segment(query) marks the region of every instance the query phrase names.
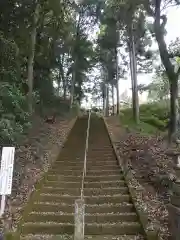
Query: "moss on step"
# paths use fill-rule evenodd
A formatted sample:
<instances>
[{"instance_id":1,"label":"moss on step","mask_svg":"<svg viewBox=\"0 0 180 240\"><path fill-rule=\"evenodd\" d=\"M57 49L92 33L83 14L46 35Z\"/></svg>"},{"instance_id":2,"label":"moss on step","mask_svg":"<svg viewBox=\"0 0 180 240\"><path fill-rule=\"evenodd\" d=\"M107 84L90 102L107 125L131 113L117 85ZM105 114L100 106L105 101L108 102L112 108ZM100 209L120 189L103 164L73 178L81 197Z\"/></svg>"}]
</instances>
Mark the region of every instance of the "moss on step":
<instances>
[{"instance_id":1,"label":"moss on step","mask_svg":"<svg viewBox=\"0 0 180 240\"><path fill-rule=\"evenodd\" d=\"M28 201L24 207L23 210L20 221L19 221L16 232L6 232L4 235L5 240L20 240L21 228L21 227L25 221L32 209L33 203L37 200L40 195L40 191L43 185L47 180L47 178L50 169L45 169L45 171L42 175L38 182L35 183L34 188L35 189L31 194ZM60 158L60 155L63 148L68 139L68 135L71 133L74 126L77 121L77 117L76 117L71 127L65 136L65 137L61 145L60 151L57 157L54 161L55 163L56 161L56 160ZM52 163L53 165L53 162Z\"/></svg>"},{"instance_id":2,"label":"moss on step","mask_svg":"<svg viewBox=\"0 0 180 240\"><path fill-rule=\"evenodd\" d=\"M8 232L10 233L5 233L4 237L5 239L6 240L20 240L20 234L13 232Z\"/></svg>"},{"instance_id":3,"label":"moss on step","mask_svg":"<svg viewBox=\"0 0 180 240\"><path fill-rule=\"evenodd\" d=\"M116 148L113 143L112 138L109 132L108 127L104 118L104 122L112 145L118 162L123 172L123 174L127 184L132 200L132 202L134 205L139 218L140 222L142 226L147 239L148 240L158 240L159 238L159 228L156 224L152 223L149 223L148 218L148 213L146 212L141 208L142 209L139 208L138 199L138 194L142 194L142 190L137 188L135 189L131 187L131 182L135 181L135 180L131 171L132 170L128 168L128 161L127 161L124 163L118 154Z\"/></svg>"}]
</instances>

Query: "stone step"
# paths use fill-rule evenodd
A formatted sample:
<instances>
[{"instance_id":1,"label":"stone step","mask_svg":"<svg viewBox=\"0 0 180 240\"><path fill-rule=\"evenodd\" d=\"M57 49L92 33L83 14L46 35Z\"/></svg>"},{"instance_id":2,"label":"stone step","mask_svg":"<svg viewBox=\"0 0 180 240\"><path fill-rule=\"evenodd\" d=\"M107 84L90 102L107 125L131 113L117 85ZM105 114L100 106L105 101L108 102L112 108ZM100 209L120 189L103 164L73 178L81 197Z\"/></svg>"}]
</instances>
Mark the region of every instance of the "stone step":
<instances>
[{"instance_id":1,"label":"stone step","mask_svg":"<svg viewBox=\"0 0 180 240\"><path fill-rule=\"evenodd\" d=\"M131 200L130 195L127 195L118 194L114 195L107 195L89 196L91 197L84 196L85 202L87 204L93 204L118 203L127 202L131 202ZM79 196L71 196L55 194L40 194L39 198L38 198L40 202L58 202L70 204L74 204L75 200L79 198Z\"/></svg>"},{"instance_id":2,"label":"stone step","mask_svg":"<svg viewBox=\"0 0 180 240\"><path fill-rule=\"evenodd\" d=\"M84 238L86 240L145 240L145 239L142 235L138 234L138 235L104 235L85 235ZM29 235L31 234L25 236L21 236L20 240L54 240L74 240L74 235L46 235L39 235L41 234L33 235Z\"/></svg>"},{"instance_id":3,"label":"stone step","mask_svg":"<svg viewBox=\"0 0 180 240\"><path fill-rule=\"evenodd\" d=\"M109 155L105 155L102 153L92 155L94 154L89 154L88 152L87 161L98 161L96 162L104 160L105 161L115 161L116 159L114 155L114 154Z\"/></svg>"},{"instance_id":4,"label":"stone step","mask_svg":"<svg viewBox=\"0 0 180 240\"><path fill-rule=\"evenodd\" d=\"M88 175L85 177L85 181L89 182L100 181L114 181L123 180L124 178L123 174L121 173L117 174L113 174L99 175L96 176L92 175Z\"/></svg>"},{"instance_id":5,"label":"stone step","mask_svg":"<svg viewBox=\"0 0 180 240\"><path fill-rule=\"evenodd\" d=\"M52 168L51 168L48 173L51 175L58 175L59 173L63 173L63 175L68 176L82 176L83 168L79 170L71 171L73 170L63 170L59 168L54 169Z\"/></svg>"},{"instance_id":6,"label":"stone step","mask_svg":"<svg viewBox=\"0 0 180 240\"><path fill-rule=\"evenodd\" d=\"M44 184L45 187L55 187L70 188L81 188L82 183L80 182L82 181L77 182L79 181L76 182L72 181L65 182L67 181L46 181Z\"/></svg>"},{"instance_id":7,"label":"stone step","mask_svg":"<svg viewBox=\"0 0 180 240\"><path fill-rule=\"evenodd\" d=\"M136 213L126 213L114 214L110 213L112 214L86 214L85 217L85 223L109 223L126 222L132 222L138 221L138 217ZM59 213L45 212L32 212L25 218L26 222L51 222L70 223L74 223L74 214L72 213L63 213L57 214Z\"/></svg>"},{"instance_id":8,"label":"stone step","mask_svg":"<svg viewBox=\"0 0 180 240\"><path fill-rule=\"evenodd\" d=\"M84 184L84 188L100 188L119 187L126 186L126 185L125 181L121 180L117 181L109 181L91 182L85 182ZM44 185L45 186L59 187L68 188L81 188L81 184L83 184L79 181L80 182L75 182L55 181L46 181Z\"/></svg>"},{"instance_id":9,"label":"stone step","mask_svg":"<svg viewBox=\"0 0 180 240\"><path fill-rule=\"evenodd\" d=\"M56 164L50 169L56 170L57 170L57 169L62 171L63 172L65 170L69 170L74 171L79 170L80 172L83 168L84 167L82 163L82 165L74 166L60 165ZM103 171L108 171L119 170L121 169L117 166L119 165L103 165ZM102 166L98 166L90 165L92 166L87 165L87 171L102 171Z\"/></svg>"},{"instance_id":10,"label":"stone step","mask_svg":"<svg viewBox=\"0 0 180 240\"><path fill-rule=\"evenodd\" d=\"M89 170L87 173L87 177L89 175L96 175L97 174L99 176L109 174L117 174L120 173L118 174L122 173L122 170L117 168L113 170L111 170L105 169L105 171L103 167L102 169L93 170Z\"/></svg>"},{"instance_id":11,"label":"stone step","mask_svg":"<svg viewBox=\"0 0 180 240\"><path fill-rule=\"evenodd\" d=\"M103 163L112 162L117 164L118 163L115 157L113 156L114 157L109 157L105 156L107 157L101 156L103 157L95 156L89 156L88 154L87 158L87 162L91 163L98 162L103 162L101 163L105 162Z\"/></svg>"},{"instance_id":12,"label":"stone step","mask_svg":"<svg viewBox=\"0 0 180 240\"><path fill-rule=\"evenodd\" d=\"M60 172L64 173L64 171L74 171L72 172L77 171L78 171L82 172L83 170L83 165L79 166L67 166L63 165L65 166L61 165L53 165L51 169L52 170L56 172Z\"/></svg>"},{"instance_id":13,"label":"stone step","mask_svg":"<svg viewBox=\"0 0 180 240\"><path fill-rule=\"evenodd\" d=\"M85 196L100 195L107 195L122 194L128 194L129 192L127 187L118 187L120 188L115 187L113 188L102 188L104 189L96 188L85 188L84 190L84 194ZM44 187L41 189L41 193L58 194L66 194L72 196L72 195L79 196L80 196L80 188L69 188L51 187Z\"/></svg>"},{"instance_id":14,"label":"stone step","mask_svg":"<svg viewBox=\"0 0 180 240\"><path fill-rule=\"evenodd\" d=\"M90 160L92 161L87 161L87 166L93 166L91 165L102 167L102 165L105 166L103 165L110 166L118 166L117 162L116 160L108 161L100 160L102 161ZM61 165L74 166L83 166L84 162L84 161L77 160L75 159L76 160L71 160L67 161L69 160L64 161L60 160L55 160L57 161L53 164Z\"/></svg>"},{"instance_id":15,"label":"stone step","mask_svg":"<svg viewBox=\"0 0 180 240\"><path fill-rule=\"evenodd\" d=\"M105 165L100 166L93 166L95 165L89 166L87 164L87 171L97 171L95 170L99 171L102 171L102 166L103 166L103 171L109 171L110 172L116 170L121 170L118 165L107 165L103 164Z\"/></svg>"},{"instance_id":16,"label":"stone step","mask_svg":"<svg viewBox=\"0 0 180 240\"><path fill-rule=\"evenodd\" d=\"M109 165L118 166L118 164L117 160L113 159L114 160L102 160L102 159L97 161L95 157L94 159L89 160L88 158L87 162L87 166L92 166L92 165L96 166ZM56 160L54 164L60 165L59 164L65 165L76 166L83 165L84 163L84 158L80 159L69 159L69 158L65 160L62 159Z\"/></svg>"},{"instance_id":17,"label":"stone step","mask_svg":"<svg viewBox=\"0 0 180 240\"><path fill-rule=\"evenodd\" d=\"M106 181L114 181L123 180L124 178L123 174L121 172L120 174L102 175L99 176L89 175L85 177L85 181L89 182ZM55 174L50 174L50 172L47 176L47 180L52 181L67 181L65 182L72 181L82 181L82 175L76 176L71 175Z\"/></svg>"},{"instance_id":18,"label":"stone step","mask_svg":"<svg viewBox=\"0 0 180 240\"><path fill-rule=\"evenodd\" d=\"M137 222L131 222L129 223L106 224L98 224L92 223L94 224L85 224L85 234L92 235L100 235L111 234L117 235L124 234L133 235L142 233L142 229L140 224ZM41 234L39 233L48 234L73 234L74 232L74 224L63 224L51 222L44 223L38 222L33 223L29 222L30 223L24 223L22 227L22 234Z\"/></svg>"},{"instance_id":19,"label":"stone step","mask_svg":"<svg viewBox=\"0 0 180 240\"><path fill-rule=\"evenodd\" d=\"M133 204L129 203L122 203L120 204L109 204L89 205L85 205L85 212L88 213L92 213L96 214L99 213L118 213L133 212L134 210L134 208ZM74 211L74 204L69 205L67 204L56 203L42 202L35 202L32 206L32 211L35 212L54 212L54 213L58 212L73 213Z\"/></svg>"},{"instance_id":20,"label":"stone step","mask_svg":"<svg viewBox=\"0 0 180 240\"><path fill-rule=\"evenodd\" d=\"M65 175L61 174L63 175L59 174L61 175L55 174L49 174L51 173L48 174L46 179L49 181L68 181L66 182L71 181L82 181L82 175L78 176L69 175Z\"/></svg>"},{"instance_id":21,"label":"stone step","mask_svg":"<svg viewBox=\"0 0 180 240\"><path fill-rule=\"evenodd\" d=\"M125 182L126 181L120 180L118 181L107 181L91 182L85 182L84 184L84 188L108 188L113 187L111 188L116 187L123 187L127 186Z\"/></svg>"},{"instance_id":22,"label":"stone step","mask_svg":"<svg viewBox=\"0 0 180 240\"><path fill-rule=\"evenodd\" d=\"M70 155L68 151L70 150L67 150L67 152L63 154L61 153L59 157L55 162L62 161L68 161L66 162L71 161L78 161L82 162L84 159L84 152L80 152L80 153L76 151L73 151L72 154L74 155ZM71 149L70 146L69 149Z\"/></svg>"},{"instance_id":23,"label":"stone step","mask_svg":"<svg viewBox=\"0 0 180 240\"><path fill-rule=\"evenodd\" d=\"M50 174L54 174L63 173L63 175L66 175L81 176L83 171L83 168L78 170L69 170L58 168L51 168L49 171ZM119 174L123 172L121 170L116 168L115 170L107 170L109 169L105 170L104 169L94 170L88 170L87 172L87 176L90 175L96 175L100 176L98 175L114 174Z\"/></svg>"}]
</instances>

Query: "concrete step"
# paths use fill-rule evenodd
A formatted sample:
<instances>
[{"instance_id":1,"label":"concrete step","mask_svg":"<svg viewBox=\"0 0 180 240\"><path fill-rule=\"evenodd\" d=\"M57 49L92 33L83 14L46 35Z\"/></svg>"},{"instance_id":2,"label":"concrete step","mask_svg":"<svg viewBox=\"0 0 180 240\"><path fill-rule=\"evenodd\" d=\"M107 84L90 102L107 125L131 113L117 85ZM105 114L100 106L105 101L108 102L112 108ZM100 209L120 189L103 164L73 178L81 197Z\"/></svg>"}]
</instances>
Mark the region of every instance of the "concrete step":
<instances>
[{"instance_id":1,"label":"concrete step","mask_svg":"<svg viewBox=\"0 0 180 240\"><path fill-rule=\"evenodd\" d=\"M120 180L118 181L107 181L91 182L85 182L84 187L85 188L103 188L118 187L122 187L127 186L125 182L126 181Z\"/></svg>"},{"instance_id":2,"label":"concrete step","mask_svg":"<svg viewBox=\"0 0 180 240\"><path fill-rule=\"evenodd\" d=\"M114 174L98 175L96 176L92 175L88 175L85 177L85 181L89 182L94 181L92 182L97 181L116 181L124 179L124 177L122 173L118 173L120 174Z\"/></svg>"},{"instance_id":3,"label":"concrete step","mask_svg":"<svg viewBox=\"0 0 180 240\"><path fill-rule=\"evenodd\" d=\"M105 175L96 176L92 175L89 175L85 177L85 181L89 182L106 181L114 181L123 180L124 178L123 174L121 173L117 174ZM47 176L47 180L52 181L66 181L64 182L73 181L82 181L82 175L78 176L69 175L57 174L50 174L50 172Z\"/></svg>"},{"instance_id":4,"label":"concrete step","mask_svg":"<svg viewBox=\"0 0 180 240\"><path fill-rule=\"evenodd\" d=\"M117 195L108 195L88 196L90 197L85 196L85 203L88 204L93 204L118 203L127 202L131 202L131 199L129 195L115 194ZM38 198L40 202L58 202L70 204L74 204L75 200L79 198L79 196L71 196L56 194L40 194L39 198Z\"/></svg>"},{"instance_id":5,"label":"concrete step","mask_svg":"<svg viewBox=\"0 0 180 240\"><path fill-rule=\"evenodd\" d=\"M97 166L102 167L102 165L105 166L103 165L108 166L115 166L119 167L117 163L118 162L114 160L112 161L102 161L104 160L100 161L93 160L91 161L87 161L87 166ZM84 162L85 161L82 161L78 160L80 161L74 160L74 161L72 160L68 161L56 160L56 161L53 166L56 164L59 166L59 165L68 166L83 166Z\"/></svg>"},{"instance_id":6,"label":"concrete step","mask_svg":"<svg viewBox=\"0 0 180 240\"><path fill-rule=\"evenodd\" d=\"M126 185L125 181L121 180L117 181L109 181L92 182L85 182L84 184L84 188L100 188L119 187L126 186ZM72 188L81 188L81 184L83 184L79 181L80 182L76 182L68 181L70 182L60 181L46 181L44 185L45 186L55 187Z\"/></svg>"},{"instance_id":7,"label":"concrete step","mask_svg":"<svg viewBox=\"0 0 180 240\"><path fill-rule=\"evenodd\" d=\"M122 172L122 170L117 168L114 170L107 170L109 169L105 170L104 169L103 167L102 169L96 170L88 170L87 172L87 176L92 175L99 175L97 176L112 174L112 175L115 174L121 174Z\"/></svg>"},{"instance_id":8,"label":"concrete step","mask_svg":"<svg viewBox=\"0 0 180 240\"><path fill-rule=\"evenodd\" d=\"M61 165L53 165L51 169L52 170L55 172L59 172L64 173L64 171L78 171L82 172L83 168L83 165L79 166L69 166L63 165L65 166Z\"/></svg>"},{"instance_id":9,"label":"concrete step","mask_svg":"<svg viewBox=\"0 0 180 240\"><path fill-rule=\"evenodd\" d=\"M68 175L77 176L81 176L83 171L83 168L78 170L73 170L73 171L69 169L69 170L58 168L51 168L49 171L50 174L56 174L63 173L63 175L67 175L70 176ZM114 174L120 174L122 171L121 170L116 168L115 170L105 170L102 168L103 169L95 170L88 170L87 172L87 176L90 175L96 175L100 176L98 175Z\"/></svg>"},{"instance_id":10,"label":"concrete step","mask_svg":"<svg viewBox=\"0 0 180 240\"><path fill-rule=\"evenodd\" d=\"M115 155L104 124L102 120L92 117L89 138L89 146L87 160L87 175L84 182L85 214L85 239L98 240L143 240L142 233L142 228L138 221L139 221L127 187L124 180L124 176ZM21 228L21 234L26 236L21 236L21 240L30 240L49 239L53 240L57 237L63 240L72 240L74 232L74 222L75 200L79 199L81 186L84 161L84 152L87 124L87 116L84 119L78 120L75 126L71 132L64 146L58 159L53 165L46 176L45 182L40 191L39 197L29 207L29 212L23 220Z\"/></svg>"},{"instance_id":11,"label":"concrete step","mask_svg":"<svg viewBox=\"0 0 180 240\"><path fill-rule=\"evenodd\" d=\"M85 205L85 212L88 213L92 213L96 214L101 213L119 213L132 212L134 211L134 207L133 204L129 203L122 203L120 204L102 204L96 205L98 204L90 205ZM58 212L73 213L75 210L74 204L69 205L69 204L56 203L42 202L35 202L32 206L32 211L35 212L54 212L54 213Z\"/></svg>"},{"instance_id":12,"label":"concrete step","mask_svg":"<svg viewBox=\"0 0 180 240\"><path fill-rule=\"evenodd\" d=\"M132 223L127 223L107 224L94 224L96 223L90 224L85 224L85 234L92 235L98 235L111 234L117 235L124 234L133 235L142 233L142 229L140 224L137 222L130 222ZM41 234L39 233L48 234L73 234L74 232L74 224L63 224L51 222L43 223L39 222L33 223L30 222L28 223L23 224L22 229L22 234Z\"/></svg>"},{"instance_id":13,"label":"concrete step","mask_svg":"<svg viewBox=\"0 0 180 240\"><path fill-rule=\"evenodd\" d=\"M116 187L112 188L102 188L104 189L96 188L85 188L84 190L84 194L85 196L100 195L107 195L122 194L128 194L129 192L127 187ZM72 196L72 195L79 196L80 196L80 188L69 188L51 187L44 187L41 189L41 193L58 194L66 194Z\"/></svg>"},{"instance_id":14,"label":"concrete step","mask_svg":"<svg viewBox=\"0 0 180 240\"><path fill-rule=\"evenodd\" d=\"M46 181L44 184L45 187L55 187L70 188L81 188L82 183L79 181L80 182L67 181L69 182L61 181Z\"/></svg>"},{"instance_id":15,"label":"concrete step","mask_svg":"<svg viewBox=\"0 0 180 240\"><path fill-rule=\"evenodd\" d=\"M63 175L68 176L82 176L83 169L73 171L71 170L63 170L60 168L55 168L57 169L51 168L48 173L51 175L57 175L63 173Z\"/></svg>"},{"instance_id":16,"label":"concrete step","mask_svg":"<svg viewBox=\"0 0 180 240\"><path fill-rule=\"evenodd\" d=\"M113 166L117 166L119 167L118 163L115 159L109 160L104 160L102 159L97 161L96 158L90 160L89 157L87 161L87 166L93 166L91 165L96 166L100 166L98 167L102 166L100 167L105 166L109 166L109 165Z\"/></svg>"},{"instance_id":17,"label":"concrete step","mask_svg":"<svg viewBox=\"0 0 180 240\"><path fill-rule=\"evenodd\" d=\"M84 160L84 153L78 154L78 152L73 151L73 155L71 155L73 156L69 155L68 151L67 153L62 155L61 153L59 157L55 162L56 164L56 162L58 163L60 161L66 161L64 162L73 161L77 162L76 161L78 162L79 160L80 162ZM70 147L69 149L71 149Z\"/></svg>"},{"instance_id":18,"label":"concrete step","mask_svg":"<svg viewBox=\"0 0 180 240\"><path fill-rule=\"evenodd\" d=\"M123 222L132 222L138 221L138 218L136 213L125 213L115 214L109 213L111 214L106 214L102 213L104 214L86 214L85 217L85 223L112 223ZM61 213L43 212L32 212L25 218L26 222L50 222L69 223L74 223L74 214L72 213Z\"/></svg>"},{"instance_id":19,"label":"concrete step","mask_svg":"<svg viewBox=\"0 0 180 240\"><path fill-rule=\"evenodd\" d=\"M62 171L67 170L75 171L77 170L81 171L82 170L84 166L82 165L74 166L60 165L56 164L54 165L53 165L52 169L55 170L53 169L57 170L57 169ZM103 171L108 171L119 170L120 168L119 169L118 165L103 165ZM102 166L94 166L93 164L91 165L87 165L87 171L102 171Z\"/></svg>"},{"instance_id":20,"label":"concrete step","mask_svg":"<svg viewBox=\"0 0 180 240\"><path fill-rule=\"evenodd\" d=\"M104 235L85 235L84 239L87 240L145 240L145 238L141 235L138 234L138 235ZM47 235L49 234L44 235L36 234L38 235L34 235L28 234L30 235L22 236L21 236L20 240L54 240L74 240L74 235Z\"/></svg>"},{"instance_id":21,"label":"concrete step","mask_svg":"<svg viewBox=\"0 0 180 240\"><path fill-rule=\"evenodd\" d=\"M118 165L105 165L104 163L103 167L103 171L111 171L109 172L116 170L121 170ZM87 166L87 172L90 171L102 171L102 166L96 166L92 164L91 166Z\"/></svg>"},{"instance_id":22,"label":"concrete step","mask_svg":"<svg viewBox=\"0 0 180 240\"><path fill-rule=\"evenodd\" d=\"M82 181L82 175L78 176L69 175L57 174L53 174L49 173L47 176L47 180L50 181L68 181L66 182L71 181Z\"/></svg>"},{"instance_id":23,"label":"concrete step","mask_svg":"<svg viewBox=\"0 0 180 240\"><path fill-rule=\"evenodd\" d=\"M145 239L142 235L138 234L134 235L128 235L130 236L126 235L96 235L98 236L94 235L90 235L92 236L85 235L85 240L91 240L89 239L94 240L145 240Z\"/></svg>"},{"instance_id":24,"label":"concrete step","mask_svg":"<svg viewBox=\"0 0 180 240\"><path fill-rule=\"evenodd\" d=\"M87 161L90 160L97 160L95 161L103 160L107 160L105 161L110 160L108 161L112 160L111 161L116 159L114 154L113 153L111 154L103 154L103 152L98 154L89 153L88 151Z\"/></svg>"}]
</instances>

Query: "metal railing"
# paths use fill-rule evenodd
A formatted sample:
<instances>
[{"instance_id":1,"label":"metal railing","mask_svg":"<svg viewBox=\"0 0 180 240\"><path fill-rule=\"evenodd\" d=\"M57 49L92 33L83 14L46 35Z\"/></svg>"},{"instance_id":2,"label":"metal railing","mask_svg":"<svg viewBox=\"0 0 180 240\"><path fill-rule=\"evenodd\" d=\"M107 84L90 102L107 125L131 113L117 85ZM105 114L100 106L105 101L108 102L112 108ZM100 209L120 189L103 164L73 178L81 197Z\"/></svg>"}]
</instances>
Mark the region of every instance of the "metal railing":
<instances>
[{"instance_id":1,"label":"metal railing","mask_svg":"<svg viewBox=\"0 0 180 240\"><path fill-rule=\"evenodd\" d=\"M88 123L86 135L86 143L85 147L84 160L83 173L82 177L81 190L81 199L83 199L84 191L84 181L86 174L87 159L87 155L89 142L89 138L90 122L91 114L91 110L89 110L88 121Z\"/></svg>"},{"instance_id":2,"label":"metal railing","mask_svg":"<svg viewBox=\"0 0 180 240\"><path fill-rule=\"evenodd\" d=\"M75 212L74 219L75 223L74 224L75 228L74 233L74 240L84 240L84 225L85 225L84 221L85 211L84 194L84 182L86 174L87 156L89 141L89 132L90 126L91 110L89 110L88 121L86 136L85 150L84 157L84 161L82 177L80 199L77 199L75 202Z\"/></svg>"}]
</instances>

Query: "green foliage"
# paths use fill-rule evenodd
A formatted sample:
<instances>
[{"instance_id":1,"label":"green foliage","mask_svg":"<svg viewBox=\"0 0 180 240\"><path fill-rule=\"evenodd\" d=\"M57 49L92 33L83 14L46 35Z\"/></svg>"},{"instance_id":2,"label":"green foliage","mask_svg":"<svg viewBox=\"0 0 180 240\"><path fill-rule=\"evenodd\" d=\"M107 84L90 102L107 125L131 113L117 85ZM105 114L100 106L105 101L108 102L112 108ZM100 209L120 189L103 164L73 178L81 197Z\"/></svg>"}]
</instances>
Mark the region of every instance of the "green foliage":
<instances>
[{"instance_id":1,"label":"green foliage","mask_svg":"<svg viewBox=\"0 0 180 240\"><path fill-rule=\"evenodd\" d=\"M154 116L143 116L145 117L141 117L141 121L142 121L151 125L157 128L158 129L163 131L165 128L167 124L166 122L161 120Z\"/></svg>"},{"instance_id":2,"label":"green foliage","mask_svg":"<svg viewBox=\"0 0 180 240\"><path fill-rule=\"evenodd\" d=\"M29 56L34 55L32 72L33 74L33 110L43 115L48 115L52 113L61 114L66 113L69 109L70 101L65 99L71 94L71 87L74 85L73 97L79 104L84 96L83 87L87 80L87 74L93 65L94 57L93 43L88 38L87 29L92 27L99 11L99 1L91 0L80 5L65 0L59 1L58 0L52 1L48 0L44 1L16 1L2 0L0 3L0 108L0 144L13 144L24 133L31 120L28 115L27 100L27 95L29 90L27 85L28 69ZM38 20L38 24L33 20L35 15L35 10L38 5L40 10L37 16ZM35 37L36 42L34 54L32 50L32 36ZM77 113L79 108L76 103L72 110ZM56 83L57 83L59 92L55 91ZM76 72L73 79L72 72ZM62 100L62 93L63 91L64 103ZM36 35L32 35L33 31Z\"/></svg>"},{"instance_id":3,"label":"green foliage","mask_svg":"<svg viewBox=\"0 0 180 240\"><path fill-rule=\"evenodd\" d=\"M14 84L10 85L9 83L2 83L0 89L0 100L1 98L0 105L1 105L0 116L1 120L0 121L0 143L1 145L14 143L19 140L19 139L26 129L30 126L29 123L29 116L27 112L27 102L26 98L18 88Z\"/></svg>"},{"instance_id":4,"label":"green foliage","mask_svg":"<svg viewBox=\"0 0 180 240\"><path fill-rule=\"evenodd\" d=\"M140 132L144 134L148 134L148 135L150 134L151 135L156 133L157 131L157 129L153 126L145 122L141 121L140 120L139 124L136 124L133 119L132 113L132 109L127 109L122 111L123 113L123 114L121 113L120 117L120 121L123 126L128 129Z\"/></svg>"},{"instance_id":5,"label":"green foliage","mask_svg":"<svg viewBox=\"0 0 180 240\"><path fill-rule=\"evenodd\" d=\"M21 81L19 72L18 61L17 53L18 49L15 43L4 38L1 33L0 40L0 57L1 61L0 68L0 145L9 144L14 144L29 126L29 122L27 110L27 101L25 96L23 93L21 86Z\"/></svg>"},{"instance_id":6,"label":"green foliage","mask_svg":"<svg viewBox=\"0 0 180 240\"><path fill-rule=\"evenodd\" d=\"M143 116L152 116L156 117L161 120L167 120L169 117L169 109L166 103L164 102L157 102L159 103L144 104L140 105L140 115Z\"/></svg>"},{"instance_id":7,"label":"green foliage","mask_svg":"<svg viewBox=\"0 0 180 240\"><path fill-rule=\"evenodd\" d=\"M140 124L138 125L135 124L132 117L132 110L133 109L129 108L122 110L123 115L120 117L123 124L129 126L129 127L134 129L139 130L146 133L150 133L152 134L158 131L165 131L166 128L168 123L169 117L169 109L165 103L161 102L157 103L146 104L140 105Z\"/></svg>"}]
</instances>

